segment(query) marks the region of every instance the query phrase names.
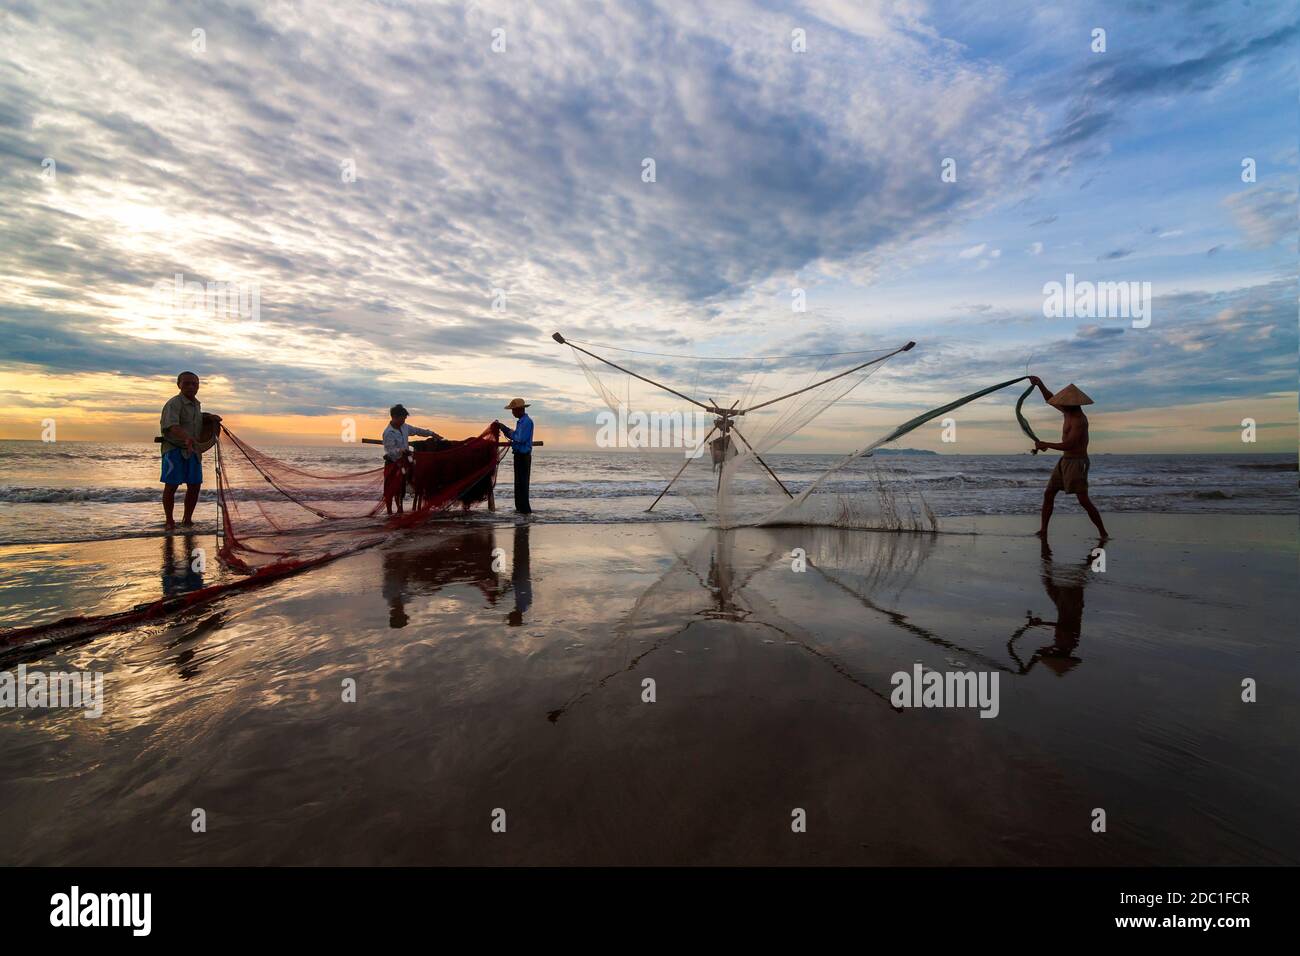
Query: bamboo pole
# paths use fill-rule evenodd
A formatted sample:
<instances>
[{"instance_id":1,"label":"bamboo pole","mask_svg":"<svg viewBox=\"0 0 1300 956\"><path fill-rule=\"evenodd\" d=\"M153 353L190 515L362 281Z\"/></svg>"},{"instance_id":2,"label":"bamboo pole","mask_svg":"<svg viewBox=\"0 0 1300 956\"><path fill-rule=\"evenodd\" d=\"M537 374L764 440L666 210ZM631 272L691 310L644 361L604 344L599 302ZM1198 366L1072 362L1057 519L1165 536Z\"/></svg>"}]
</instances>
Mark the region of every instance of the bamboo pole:
<instances>
[{"instance_id":1,"label":"bamboo pole","mask_svg":"<svg viewBox=\"0 0 1300 956\"><path fill-rule=\"evenodd\" d=\"M753 454L755 458L775 481L784 493L790 498L794 497L773 471L762 458L734 424L733 423L732 429L736 434L745 444Z\"/></svg>"},{"instance_id":2,"label":"bamboo pole","mask_svg":"<svg viewBox=\"0 0 1300 956\"><path fill-rule=\"evenodd\" d=\"M646 509L647 513L653 510L655 506L670 489L686 468L690 464L691 458L688 457L681 467L668 484L660 493L652 504ZM702 446L707 443L709 438L717 428L716 423L706 435L700 444Z\"/></svg>"},{"instance_id":3,"label":"bamboo pole","mask_svg":"<svg viewBox=\"0 0 1300 956\"><path fill-rule=\"evenodd\" d=\"M363 438L359 441L364 444L383 445L384 443L382 439ZM496 443L498 447L508 447L512 445L512 442L506 441ZM544 441L533 441L532 445L536 447L544 447Z\"/></svg>"},{"instance_id":4,"label":"bamboo pole","mask_svg":"<svg viewBox=\"0 0 1300 956\"><path fill-rule=\"evenodd\" d=\"M720 413L724 410L709 406L680 392L668 386L631 371L597 355L571 342L566 341L559 332L555 332L552 337L557 342L566 345L618 370L622 372L677 396L712 413Z\"/></svg>"}]
</instances>

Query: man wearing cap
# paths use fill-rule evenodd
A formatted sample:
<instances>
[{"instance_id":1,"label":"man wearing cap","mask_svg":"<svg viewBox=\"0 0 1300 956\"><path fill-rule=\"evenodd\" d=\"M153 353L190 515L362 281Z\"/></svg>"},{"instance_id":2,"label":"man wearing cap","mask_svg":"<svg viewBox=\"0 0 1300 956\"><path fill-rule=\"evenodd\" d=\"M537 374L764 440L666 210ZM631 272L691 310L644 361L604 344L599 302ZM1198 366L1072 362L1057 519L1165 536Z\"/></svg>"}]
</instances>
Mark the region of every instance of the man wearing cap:
<instances>
[{"instance_id":1,"label":"man wearing cap","mask_svg":"<svg viewBox=\"0 0 1300 956\"><path fill-rule=\"evenodd\" d=\"M1098 511L1088 496L1088 475L1090 463L1087 452L1089 441L1089 424L1081 406L1094 403L1091 399L1072 383L1057 393L1051 392L1037 376L1030 376L1030 382L1039 389L1045 401L1062 412L1064 419L1062 438L1059 443L1037 441L1036 450L1058 449L1062 454L1051 475L1044 496L1041 515L1041 527L1037 535L1046 539L1049 522L1053 513L1055 497L1061 491L1075 495L1104 540L1109 537Z\"/></svg>"},{"instance_id":2,"label":"man wearing cap","mask_svg":"<svg viewBox=\"0 0 1300 956\"><path fill-rule=\"evenodd\" d=\"M434 431L405 423L409 413L403 405L397 404L390 409L390 422L383 432L385 466L384 471L384 501L388 514L393 514L393 502L396 501L397 512L402 514L407 480L411 469L409 435L440 438Z\"/></svg>"},{"instance_id":3,"label":"man wearing cap","mask_svg":"<svg viewBox=\"0 0 1300 956\"><path fill-rule=\"evenodd\" d=\"M204 442L202 434L204 414L197 396L200 386L199 376L191 371L183 371L177 377L177 394L164 404L160 418L162 462L160 480L163 484L163 503L166 531L174 530L174 503L176 491L180 484L186 484L182 527L191 527L202 484L201 453L211 447L213 441ZM220 416L206 416L218 423Z\"/></svg>"},{"instance_id":4,"label":"man wearing cap","mask_svg":"<svg viewBox=\"0 0 1300 956\"><path fill-rule=\"evenodd\" d=\"M532 510L529 503L529 484L534 426L532 419L524 412L528 405L522 398L513 398L505 408L511 411L518 422L513 429L499 422L493 422L511 441L514 469L515 507L516 512L522 514L530 514Z\"/></svg>"}]
</instances>

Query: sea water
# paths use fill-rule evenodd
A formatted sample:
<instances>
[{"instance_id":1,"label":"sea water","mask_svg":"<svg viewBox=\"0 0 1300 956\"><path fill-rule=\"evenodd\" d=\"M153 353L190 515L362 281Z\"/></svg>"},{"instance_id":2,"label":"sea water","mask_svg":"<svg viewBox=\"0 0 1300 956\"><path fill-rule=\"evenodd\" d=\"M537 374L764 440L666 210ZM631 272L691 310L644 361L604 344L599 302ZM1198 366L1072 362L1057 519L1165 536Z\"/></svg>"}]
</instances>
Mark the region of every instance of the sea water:
<instances>
[{"instance_id":1,"label":"sea water","mask_svg":"<svg viewBox=\"0 0 1300 956\"><path fill-rule=\"evenodd\" d=\"M58 542L158 535L162 522L157 445L140 443L0 441L0 545ZM1103 512L1295 514L1297 509L1296 457L1284 454L1110 455L1092 455L1091 495ZM894 452L855 462L826 481L820 491L850 495L873 490L879 477L921 493L939 518L993 514L1035 515L1056 455L960 455ZM648 455L625 451L538 450L534 455L530 496L538 520L552 522L630 522L691 519L697 515L689 500L669 494L648 514L646 509L665 485L663 464ZM357 471L381 465L379 448L363 445L336 446L266 446L263 451L296 466L318 473ZM765 457L787 486L796 493L825 472L841 456L775 453ZM496 516L477 511L469 521L513 520L512 470L505 460L498 476ZM204 461L207 486L196 516L201 531L215 527L214 461L209 454Z\"/></svg>"}]
</instances>

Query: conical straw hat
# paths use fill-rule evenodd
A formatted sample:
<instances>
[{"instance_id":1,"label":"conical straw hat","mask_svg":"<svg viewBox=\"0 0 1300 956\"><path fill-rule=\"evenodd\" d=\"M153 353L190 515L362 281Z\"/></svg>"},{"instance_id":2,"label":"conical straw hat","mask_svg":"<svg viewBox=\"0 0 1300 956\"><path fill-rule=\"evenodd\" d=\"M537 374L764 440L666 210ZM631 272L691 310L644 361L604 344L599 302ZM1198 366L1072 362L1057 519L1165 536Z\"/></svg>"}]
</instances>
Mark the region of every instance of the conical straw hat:
<instances>
[{"instance_id":1,"label":"conical straw hat","mask_svg":"<svg viewBox=\"0 0 1300 956\"><path fill-rule=\"evenodd\" d=\"M1076 386L1072 383L1055 393L1047 403L1056 407L1089 405L1095 402Z\"/></svg>"}]
</instances>

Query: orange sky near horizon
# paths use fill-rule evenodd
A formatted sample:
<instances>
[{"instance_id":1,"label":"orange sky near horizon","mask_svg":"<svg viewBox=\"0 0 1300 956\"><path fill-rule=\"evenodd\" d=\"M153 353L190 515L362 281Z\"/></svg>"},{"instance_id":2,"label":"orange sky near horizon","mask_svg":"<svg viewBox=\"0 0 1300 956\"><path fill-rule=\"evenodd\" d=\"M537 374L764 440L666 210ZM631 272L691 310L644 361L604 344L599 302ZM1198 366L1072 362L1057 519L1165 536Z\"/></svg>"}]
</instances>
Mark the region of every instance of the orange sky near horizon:
<instances>
[{"instance_id":1,"label":"orange sky near horizon","mask_svg":"<svg viewBox=\"0 0 1300 956\"><path fill-rule=\"evenodd\" d=\"M1101 404L1090 412L1094 452L1145 453L1157 448L1162 453L1296 453L1300 422L1295 391L1256 398L1111 412ZM158 414L168 395L153 380L124 382L121 376L95 374L49 377L33 373L0 373L0 440L41 440L44 420L54 419L58 440L77 441L149 442L158 432ZM327 416L243 414L223 408L223 381L215 376L205 381L200 397L207 410L222 414L227 426L253 445L329 445L341 443L347 420L355 422L355 438L379 438L388 419L384 413ZM938 420L904 437L899 446L949 453L1013 454L1025 451L1025 443L1007 407L979 403L956 413L957 443L943 443ZM847 429L841 413L835 425L816 423L779 450L789 452L812 451L849 452L922 410L865 407L856 409ZM545 408L533 408L538 437L551 450L594 450L595 420L588 426L548 423ZM414 413L409 421L454 438L475 435L495 417L508 422L509 414L486 406L482 422ZM1047 440L1057 440L1059 419L1046 406L1026 407L1034 429ZM159 411L142 409L143 401L133 402L130 410L120 410L126 391L147 396ZM1258 426L1254 444L1241 441L1241 421L1252 417ZM21 405L5 398L17 393L25 398Z\"/></svg>"}]
</instances>

